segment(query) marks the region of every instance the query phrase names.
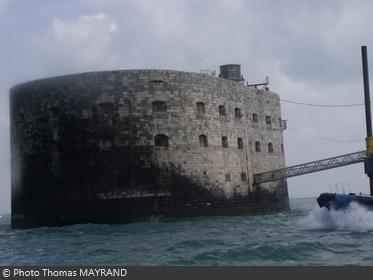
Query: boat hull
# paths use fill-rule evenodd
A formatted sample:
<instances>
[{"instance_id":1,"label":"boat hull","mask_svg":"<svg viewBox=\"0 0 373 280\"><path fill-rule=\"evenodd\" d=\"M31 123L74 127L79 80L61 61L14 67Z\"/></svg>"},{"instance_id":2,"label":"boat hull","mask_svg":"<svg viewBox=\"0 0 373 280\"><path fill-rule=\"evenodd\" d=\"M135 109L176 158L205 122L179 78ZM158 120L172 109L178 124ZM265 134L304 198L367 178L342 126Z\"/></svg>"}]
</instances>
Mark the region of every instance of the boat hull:
<instances>
[{"instance_id":1,"label":"boat hull","mask_svg":"<svg viewBox=\"0 0 373 280\"><path fill-rule=\"evenodd\" d=\"M322 193L317 199L318 204L320 208L324 207L328 209L329 210L333 209L336 210L343 209L347 208L350 204L354 202L368 208L373 209L373 197L371 196L357 195L352 193L348 194L325 193Z\"/></svg>"}]
</instances>

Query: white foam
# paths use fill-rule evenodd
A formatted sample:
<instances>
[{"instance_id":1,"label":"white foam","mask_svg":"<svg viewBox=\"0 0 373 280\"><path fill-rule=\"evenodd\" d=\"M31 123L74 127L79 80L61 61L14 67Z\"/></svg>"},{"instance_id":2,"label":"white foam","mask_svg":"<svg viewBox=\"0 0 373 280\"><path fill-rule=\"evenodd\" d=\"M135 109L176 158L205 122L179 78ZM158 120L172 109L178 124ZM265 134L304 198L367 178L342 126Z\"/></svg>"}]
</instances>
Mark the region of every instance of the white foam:
<instances>
[{"instance_id":1,"label":"white foam","mask_svg":"<svg viewBox=\"0 0 373 280\"><path fill-rule=\"evenodd\" d=\"M369 210L366 208L356 203L351 203L347 209L341 210L327 210L325 207L321 208L317 205L315 206L307 216L298 220L298 225L301 229L306 230L326 229L333 230L343 230L363 232L373 230L373 210Z\"/></svg>"}]
</instances>

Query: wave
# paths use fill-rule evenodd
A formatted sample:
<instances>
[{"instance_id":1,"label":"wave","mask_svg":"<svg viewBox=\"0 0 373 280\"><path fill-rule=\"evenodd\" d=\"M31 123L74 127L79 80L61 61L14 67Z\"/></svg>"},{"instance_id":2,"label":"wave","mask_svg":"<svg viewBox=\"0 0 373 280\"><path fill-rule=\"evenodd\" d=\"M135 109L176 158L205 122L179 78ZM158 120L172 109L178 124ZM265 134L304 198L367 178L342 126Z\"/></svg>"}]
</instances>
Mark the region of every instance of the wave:
<instances>
[{"instance_id":1,"label":"wave","mask_svg":"<svg viewBox=\"0 0 373 280\"><path fill-rule=\"evenodd\" d=\"M341 210L327 210L325 207L321 208L317 205L315 206L307 216L302 218L297 221L299 227L304 230L344 230L349 231L364 232L373 230L373 211L372 211L357 203L353 202L349 206L348 208Z\"/></svg>"}]
</instances>

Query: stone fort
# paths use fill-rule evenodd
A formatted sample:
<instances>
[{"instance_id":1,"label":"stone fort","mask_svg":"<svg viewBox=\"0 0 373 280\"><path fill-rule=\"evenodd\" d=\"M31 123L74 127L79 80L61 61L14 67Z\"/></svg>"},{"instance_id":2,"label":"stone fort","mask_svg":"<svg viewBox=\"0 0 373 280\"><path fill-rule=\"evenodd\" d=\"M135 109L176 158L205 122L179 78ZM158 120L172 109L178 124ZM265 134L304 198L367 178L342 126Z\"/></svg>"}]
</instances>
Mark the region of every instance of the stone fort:
<instances>
[{"instance_id":1,"label":"stone fort","mask_svg":"<svg viewBox=\"0 0 373 280\"><path fill-rule=\"evenodd\" d=\"M220 77L206 73L196 73L167 70L121 70L83 73L43 79L20 84L11 89L12 209L14 224L47 224L52 219L56 220L74 216L71 222L91 220L78 217L116 216L115 212L131 211L134 207L144 209L133 216L145 216L151 212L166 215L175 207L179 207L181 215L188 215L189 208L197 209L194 214L208 212L208 208L214 206L214 199L227 201L234 198L250 199L249 205L243 212L255 212L257 206L265 210L288 210L288 197L286 179L260 185L261 197L252 198L259 188L253 186L253 174L285 167L282 122L279 96L265 87L261 89L245 85L239 64L220 65ZM96 206L110 201L121 201L120 207L113 202L108 206ZM36 216L45 216L45 209L51 209L49 216L42 219ZM63 206L67 201L70 205L69 209Z\"/></svg>"}]
</instances>

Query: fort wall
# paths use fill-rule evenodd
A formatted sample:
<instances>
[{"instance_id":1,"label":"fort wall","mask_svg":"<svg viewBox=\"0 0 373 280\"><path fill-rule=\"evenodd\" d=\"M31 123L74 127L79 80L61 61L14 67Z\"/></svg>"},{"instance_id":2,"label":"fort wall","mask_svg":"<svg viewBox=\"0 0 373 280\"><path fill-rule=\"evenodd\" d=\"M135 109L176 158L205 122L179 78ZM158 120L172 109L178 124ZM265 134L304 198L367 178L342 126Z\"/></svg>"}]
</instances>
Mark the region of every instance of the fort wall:
<instances>
[{"instance_id":1,"label":"fort wall","mask_svg":"<svg viewBox=\"0 0 373 280\"><path fill-rule=\"evenodd\" d=\"M246 195L252 191L253 174L285 167L279 96L273 92L245 86L243 82L234 81L203 74L166 70L121 70L117 71L94 72L63 76L38 80L18 85L11 90L12 188L12 200L17 201L16 197L33 196L37 199L54 195L79 198L84 197L119 198L134 195L156 195L169 193L175 174L217 196L230 198L235 195ZM263 184L262 188L272 192L281 193L287 197L286 181Z\"/></svg>"}]
</instances>

